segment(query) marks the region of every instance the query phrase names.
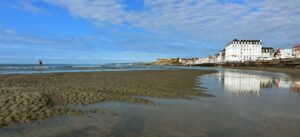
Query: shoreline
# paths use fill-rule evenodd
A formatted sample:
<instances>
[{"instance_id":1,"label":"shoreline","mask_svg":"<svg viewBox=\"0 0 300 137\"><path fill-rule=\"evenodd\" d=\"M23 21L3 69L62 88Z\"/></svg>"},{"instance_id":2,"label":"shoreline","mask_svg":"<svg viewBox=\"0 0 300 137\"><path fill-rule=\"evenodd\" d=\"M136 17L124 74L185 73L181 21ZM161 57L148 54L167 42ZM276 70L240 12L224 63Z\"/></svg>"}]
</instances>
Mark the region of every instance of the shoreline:
<instances>
[{"instance_id":1,"label":"shoreline","mask_svg":"<svg viewBox=\"0 0 300 137\"><path fill-rule=\"evenodd\" d=\"M277 68L261 67L221 67L224 68L236 69L245 70L252 70L263 71L268 72L283 73L288 75L292 77L293 78L300 78L300 69L296 68Z\"/></svg>"},{"instance_id":2,"label":"shoreline","mask_svg":"<svg viewBox=\"0 0 300 137\"><path fill-rule=\"evenodd\" d=\"M229 69L251 70L253 70L262 71L280 73L284 73L292 77L299 77L300 79L300 68L296 68L280 67L271 67L253 66L217 66L203 65L205 66L199 65L193 65L188 67L211 67ZM144 72L151 71L171 71L167 69L168 70L120 70L114 71L110 70L106 71L87 71L69 72L50 72L32 73L16 73L0 74L0 78L2 76L9 76L28 75L50 75L55 74L53 75L60 74L74 74L81 73L85 74L92 73L106 73L125 72L131 72L146 71ZM185 65L153 65L156 66L187 66ZM180 70L190 70L188 69L177 69ZM206 71L211 71L209 70L203 70ZM197 70L196 68L195 70Z\"/></svg>"},{"instance_id":3,"label":"shoreline","mask_svg":"<svg viewBox=\"0 0 300 137\"><path fill-rule=\"evenodd\" d=\"M91 112L86 112L65 108L58 108L55 106L63 106L71 104L87 104L106 101L122 101L136 103L151 103L151 101L138 96L142 96L160 98L167 98L188 99L194 96L211 96L200 89L196 89L195 80L196 76L212 73L215 71L195 70L142 70L140 71L121 71L99 72L83 72L61 73L33 74L10 74L0 75L0 108L1 112L0 117L0 127L2 126L13 125L21 123L26 123L66 114L74 114L76 115L85 113L100 112L102 113L102 110L94 110Z\"/></svg>"}]
</instances>

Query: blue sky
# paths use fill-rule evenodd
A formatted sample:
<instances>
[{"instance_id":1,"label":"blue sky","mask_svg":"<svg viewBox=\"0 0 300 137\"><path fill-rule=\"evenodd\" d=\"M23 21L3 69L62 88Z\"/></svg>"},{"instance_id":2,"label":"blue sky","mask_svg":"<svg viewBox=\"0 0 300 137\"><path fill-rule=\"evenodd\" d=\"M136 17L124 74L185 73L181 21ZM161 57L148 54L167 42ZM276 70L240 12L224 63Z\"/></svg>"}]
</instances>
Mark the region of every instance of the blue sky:
<instances>
[{"instance_id":1,"label":"blue sky","mask_svg":"<svg viewBox=\"0 0 300 137\"><path fill-rule=\"evenodd\" d=\"M36 63L37 59L41 58L47 63L82 63L87 64L91 63L95 64L117 62L142 62L153 61L158 58L185 57L202 57L214 54L223 49L226 43L235 38L242 39L260 39L264 41L264 46L283 47L292 47L292 45L300 42L300 0L285 0L285 3L279 0L71 0L2 0L0 3L0 63Z\"/></svg>"}]
</instances>

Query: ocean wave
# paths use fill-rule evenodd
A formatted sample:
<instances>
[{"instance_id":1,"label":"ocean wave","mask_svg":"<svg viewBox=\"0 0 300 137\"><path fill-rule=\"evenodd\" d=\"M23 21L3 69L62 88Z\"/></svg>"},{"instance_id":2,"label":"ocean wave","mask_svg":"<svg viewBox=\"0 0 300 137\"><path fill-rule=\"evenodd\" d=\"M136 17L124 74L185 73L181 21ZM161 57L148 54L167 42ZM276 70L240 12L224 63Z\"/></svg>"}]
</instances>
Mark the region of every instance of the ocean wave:
<instances>
[{"instance_id":1,"label":"ocean wave","mask_svg":"<svg viewBox=\"0 0 300 137\"><path fill-rule=\"evenodd\" d=\"M167 69L165 68L160 66L156 66L142 65L131 63L119 63L121 64L113 63L115 64L111 64L91 65L86 65L82 64L76 65L65 64L53 65L45 65L41 66L37 65L28 65L24 64L20 65L20 64L15 65L9 64L8 65L2 64L0 66L0 74L10 74L29 73L41 73L46 72L44 73L61 72L84 72L103 71L109 71L128 70L146 70L163 69Z\"/></svg>"},{"instance_id":2,"label":"ocean wave","mask_svg":"<svg viewBox=\"0 0 300 137\"><path fill-rule=\"evenodd\" d=\"M43 69L58 68L70 68L73 66L0 66L0 70L16 70L31 69Z\"/></svg>"}]
</instances>

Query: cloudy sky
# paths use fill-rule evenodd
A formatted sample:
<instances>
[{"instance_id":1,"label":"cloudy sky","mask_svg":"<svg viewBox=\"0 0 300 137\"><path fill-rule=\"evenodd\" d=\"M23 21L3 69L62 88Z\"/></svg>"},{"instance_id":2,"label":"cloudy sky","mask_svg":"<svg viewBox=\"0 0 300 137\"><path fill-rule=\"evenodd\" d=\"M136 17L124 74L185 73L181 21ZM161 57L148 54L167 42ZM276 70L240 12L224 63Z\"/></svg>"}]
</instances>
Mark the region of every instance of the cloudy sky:
<instances>
[{"instance_id":1,"label":"cloudy sky","mask_svg":"<svg viewBox=\"0 0 300 137\"><path fill-rule=\"evenodd\" d=\"M292 47L293 44L300 43L300 0L187 0L0 0L0 63L36 63L37 59L41 58L47 63L87 63L133 62L152 61L158 58L183 57L201 57L216 53L224 48L225 44L235 38L242 39L259 39L263 40L263 46L284 47Z\"/></svg>"}]
</instances>

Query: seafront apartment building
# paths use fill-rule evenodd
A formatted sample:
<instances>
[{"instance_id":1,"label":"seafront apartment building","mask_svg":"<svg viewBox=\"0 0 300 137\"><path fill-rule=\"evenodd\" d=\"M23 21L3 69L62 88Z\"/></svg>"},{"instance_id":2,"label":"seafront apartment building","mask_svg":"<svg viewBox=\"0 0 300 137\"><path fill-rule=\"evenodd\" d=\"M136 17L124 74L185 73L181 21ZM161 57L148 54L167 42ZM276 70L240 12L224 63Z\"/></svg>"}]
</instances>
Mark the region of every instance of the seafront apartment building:
<instances>
[{"instance_id":1,"label":"seafront apartment building","mask_svg":"<svg viewBox=\"0 0 300 137\"><path fill-rule=\"evenodd\" d=\"M260 59L261 60L272 60L274 57L274 48L270 47L262 47L262 55Z\"/></svg>"},{"instance_id":2,"label":"seafront apartment building","mask_svg":"<svg viewBox=\"0 0 300 137\"><path fill-rule=\"evenodd\" d=\"M234 39L234 40L228 43L225 49L225 61L233 61L231 62L238 61L254 61L261 57L262 53L262 41L260 40L240 40Z\"/></svg>"}]
</instances>

